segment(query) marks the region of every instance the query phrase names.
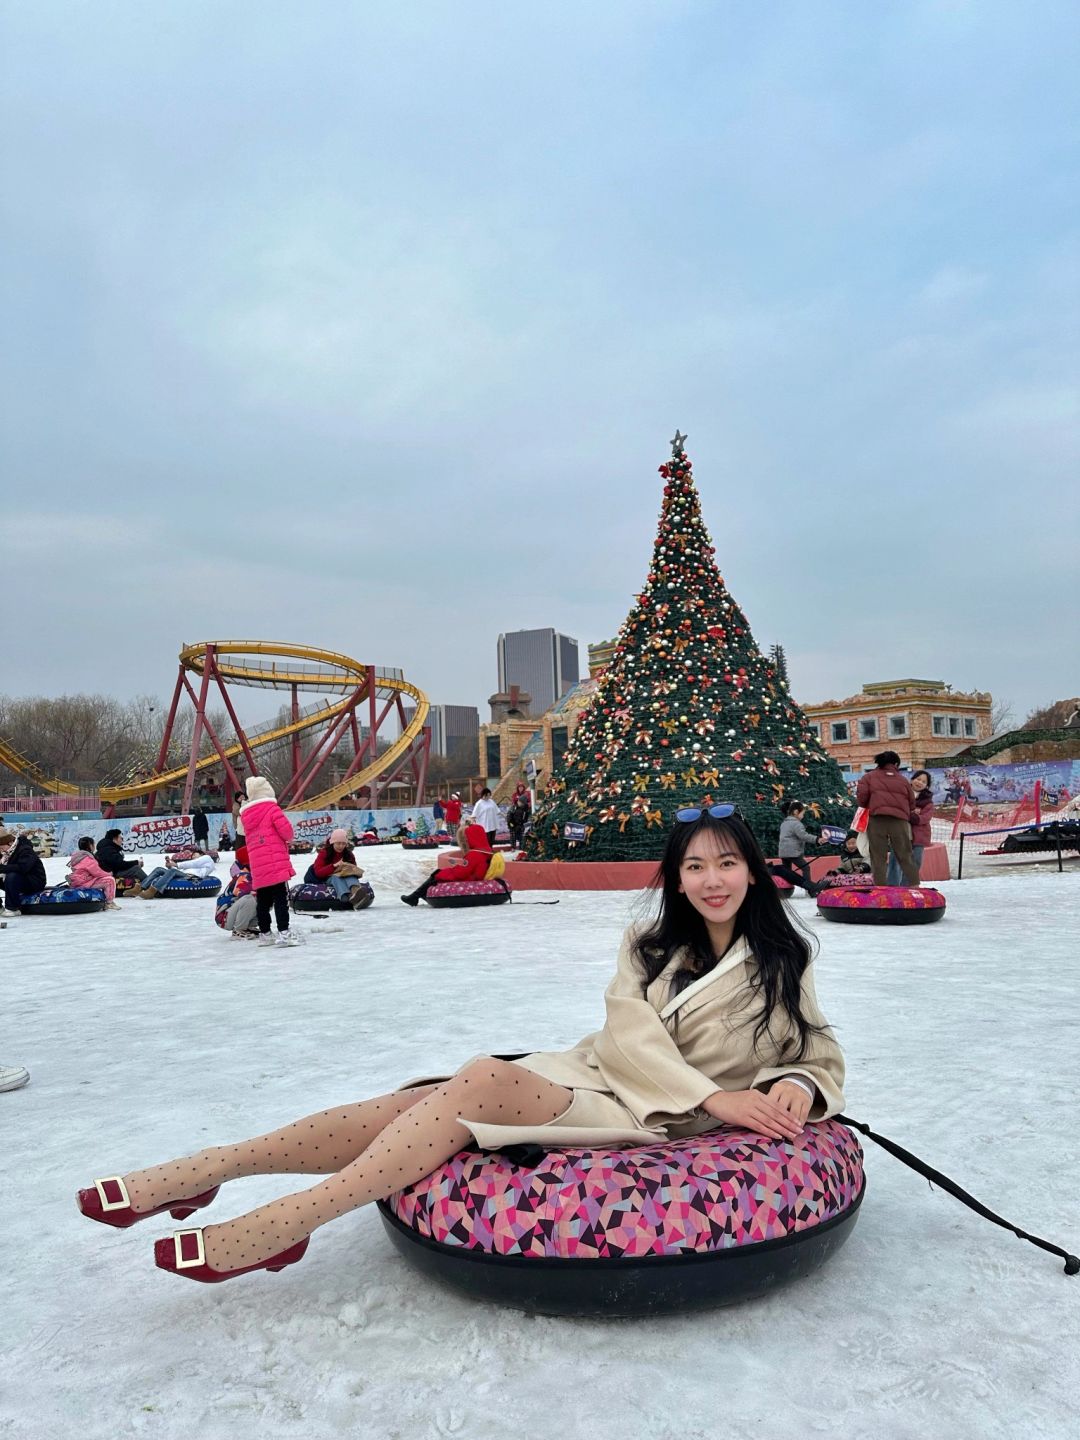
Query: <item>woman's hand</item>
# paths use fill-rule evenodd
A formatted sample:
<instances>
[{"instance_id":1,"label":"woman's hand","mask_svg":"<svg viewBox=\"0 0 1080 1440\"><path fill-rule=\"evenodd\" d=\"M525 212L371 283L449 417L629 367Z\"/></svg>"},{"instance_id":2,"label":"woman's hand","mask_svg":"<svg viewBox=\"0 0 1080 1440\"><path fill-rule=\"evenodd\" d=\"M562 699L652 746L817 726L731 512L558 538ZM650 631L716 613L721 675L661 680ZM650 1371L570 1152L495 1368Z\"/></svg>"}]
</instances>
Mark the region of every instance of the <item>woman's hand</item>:
<instances>
[{"instance_id":1,"label":"woman's hand","mask_svg":"<svg viewBox=\"0 0 1080 1440\"><path fill-rule=\"evenodd\" d=\"M767 1095L757 1090L731 1091L716 1091L705 1100L702 1107L710 1116L728 1125L746 1129L773 1139L794 1139L803 1129L803 1121L775 1096L778 1090L797 1091L798 1087L785 1085L779 1081ZM809 1097L804 1094L805 1110L809 1110Z\"/></svg>"},{"instance_id":2,"label":"woman's hand","mask_svg":"<svg viewBox=\"0 0 1080 1440\"><path fill-rule=\"evenodd\" d=\"M801 1086L780 1079L768 1091L768 1098L774 1100L783 1107L798 1124L800 1130L804 1128L812 1103L812 1099Z\"/></svg>"}]
</instances>

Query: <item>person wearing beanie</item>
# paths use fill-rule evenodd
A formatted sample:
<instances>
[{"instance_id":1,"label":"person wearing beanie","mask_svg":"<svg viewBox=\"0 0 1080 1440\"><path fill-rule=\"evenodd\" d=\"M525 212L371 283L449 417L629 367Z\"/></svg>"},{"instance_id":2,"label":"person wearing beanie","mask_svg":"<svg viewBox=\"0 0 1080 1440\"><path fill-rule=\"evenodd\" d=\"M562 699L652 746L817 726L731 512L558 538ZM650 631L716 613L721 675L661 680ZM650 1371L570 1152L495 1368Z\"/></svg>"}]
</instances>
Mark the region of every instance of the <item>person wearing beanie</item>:
<instances>
[{"instance_id":1,"label":"person wearing beanie","mask_svg":"<svg viewBox=\"0 0 1080 1440\"><path fill-rule=\"evenodd\" d=\"M446 803L444 807L446 827L454 834L461 822L462 814L462 805L459 793L455 792Z\"/></svg>"},{"instance_id":2,"label":"person wearing beanie","mask_svg":"<svg viewBox=\"0 0 1080 1440\"><path fill-rule=\"evenodd\" d=\"M360 900L366 900L370 892L361 887L359 881L365 872L356 865L354 852L349 845L346 831L340 827L334 829L317 853L308 873L312 876L314 883L331 886L338 899L348 900L355 906Z\"/></svg>"},{"instance_id":3,"label":"person wearing beanie","mask_svg":"<svg viewBox=\"0 0 1080 1440\"><path fill-rule=\"evenodd\" d=\"M299 944L299 938L290 933L287 881L296 873L289 858L288 844L295 837L292 825L279 804L270 782L260 775L247 778L245 786L247 799L239 811L239 829L244 834L256 898L259 945L275 944L271 934L271 911L277 924L277 944L284 946Z\"/></svg>"}]
</instances>

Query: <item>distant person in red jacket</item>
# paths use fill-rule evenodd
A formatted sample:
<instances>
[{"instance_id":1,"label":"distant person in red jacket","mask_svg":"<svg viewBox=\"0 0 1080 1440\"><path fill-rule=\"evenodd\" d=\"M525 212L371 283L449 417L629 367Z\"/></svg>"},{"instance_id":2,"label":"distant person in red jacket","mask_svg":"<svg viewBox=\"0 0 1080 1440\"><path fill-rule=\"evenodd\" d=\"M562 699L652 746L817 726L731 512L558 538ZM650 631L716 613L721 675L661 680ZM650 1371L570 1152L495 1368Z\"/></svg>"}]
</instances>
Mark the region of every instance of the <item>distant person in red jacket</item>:
<instances>
[{"instance_id":1,"label":"distant person in red jacket","mask_svg":"<svg viewBox=\"0 0 1080 1440\"><path fill-rule=\"evenodd\" d=\"M869 811L867 830L874 883L879 886L886 885L889 849L895 854L906 886L918 886L919 873L912 856L911 814L915 807L915 793L907 779L899 773L900 757L895 751L885 751L875 756L876 769L866 773L859 780L856 795L857 803Z\"/></svg>"},{"instance_id":2,"label":"distant person in red jacket","mask_svg":"<svg viewBox=\"0 0 1080 1440\"><path fill-rule=\"evenodd\" d=\"M456 791L444 805L446 826L453 834L461 824L462 813L462 805L460 796Z\"/></svg>"},{"instance_id":3,"label":"distant person in red jacket","mask_svg":"<svg viewBox=\"0 0 1080 1440\"><path fill-rule=\"evenodd\" d=\"M415 907L433 885L464 881L477 881L485 879L493 852L485 832L480 825L470 824L459 829L458 838L465 852L463 860L455 861L447 860L444 868L438 868L412 892L401 896L402 902Z\"/></svg>"}]
</instances>

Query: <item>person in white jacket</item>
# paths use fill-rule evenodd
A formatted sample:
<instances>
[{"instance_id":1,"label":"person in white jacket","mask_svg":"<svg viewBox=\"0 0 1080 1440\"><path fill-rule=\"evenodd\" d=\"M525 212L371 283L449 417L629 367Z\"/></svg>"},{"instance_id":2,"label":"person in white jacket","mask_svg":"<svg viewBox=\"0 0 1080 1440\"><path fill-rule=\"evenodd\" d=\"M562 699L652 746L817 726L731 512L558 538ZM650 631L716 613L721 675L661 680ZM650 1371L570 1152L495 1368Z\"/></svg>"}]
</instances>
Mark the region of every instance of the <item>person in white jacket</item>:
<instances>
[{"instance_id":1,"label":"person in white jacket","mask_svg":"<svg viewBox=\"0 0 1080 1440\"><path fill-rule=\"evenodd\" d=\"M480 826L486 833L489 842L494 848L495 838L499 827L502 822L502 814L497 804L492 800L490 788L484 788L479 799L474 803L471 817L472 823Z\"/></svg>"},{"instance_id":2,"label":"person in white jacket","mask_svg":"<svg viewBox=\"0 0 1080 1440\"><path fill-rule=\"evenodd\" d=\"M141 898L156 898L161 895L170 882L179 874L187 875L193 878L206 878L214 874L216 864L210 855L202 854L190 860L155 868L147 877L140 892Z\"/></svg>"}]
</instances>

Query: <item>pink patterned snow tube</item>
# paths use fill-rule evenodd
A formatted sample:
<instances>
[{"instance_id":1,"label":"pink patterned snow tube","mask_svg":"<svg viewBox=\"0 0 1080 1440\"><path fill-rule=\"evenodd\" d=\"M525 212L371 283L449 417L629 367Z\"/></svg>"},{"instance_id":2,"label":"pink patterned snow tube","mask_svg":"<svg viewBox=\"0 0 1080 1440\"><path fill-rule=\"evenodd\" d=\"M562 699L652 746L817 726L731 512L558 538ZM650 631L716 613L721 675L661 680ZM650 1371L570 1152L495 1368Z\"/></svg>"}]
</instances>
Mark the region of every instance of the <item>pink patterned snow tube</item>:
<instances>
[{"instance_id":1,"label":"pink patterned snow tube","mask_svg":"<svg viewBox=\"0 0 1080 1440\"><path fill-rule=\"evenodd\" d=\"M928 887L910 887L871 886L860 888L831 888L820 893L817 902L819 912L828 920L852 923L891 924L926 924L942 919L946 908L946 899L938 890Z\"/></svg>"},{"instance_id":2,"label":"pink patterned snow tube","mask_svg":"<svg viewBox=\"0 0 1080 1440\"><path fill-rule=\"evenodd\" d=\"M478 881L455 881L431 886L424 897L428 904L436 908L464 908L505 903L511 899L511 890L502 880L482 880Z\"/></svg>"},{"instance_id":3,"label":"pink patterned snow tube","mask_svg":"<svg viewBox=\"0 0 1080 1440\"><path fill-rule=\"evenodd\" d=\"M507 1154L464 1150L419 1183L391 1196L385 1208L416 1236L445 1247L499 1257L600 1261L650 1257L699 1256L786 1239L839 1219L858 1205L863 1189L862 1149L854 1133L835 1119L808 1126L795 1142L773 1141L747 1131L723 1128L700 1136L653 1145L621 1148L549 1150L531 1162L515 1164Z\"/></svg>"}]
</instances>

